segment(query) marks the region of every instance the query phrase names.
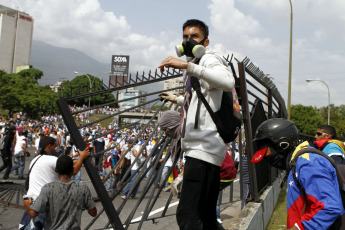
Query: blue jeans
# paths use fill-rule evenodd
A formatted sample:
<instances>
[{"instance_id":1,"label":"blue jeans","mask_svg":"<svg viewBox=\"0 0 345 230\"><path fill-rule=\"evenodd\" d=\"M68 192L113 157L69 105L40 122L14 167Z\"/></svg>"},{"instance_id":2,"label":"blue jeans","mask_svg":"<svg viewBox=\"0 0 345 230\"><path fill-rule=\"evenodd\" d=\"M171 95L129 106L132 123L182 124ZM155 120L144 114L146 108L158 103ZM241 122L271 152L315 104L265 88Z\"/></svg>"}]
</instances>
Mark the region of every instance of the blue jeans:
<instances>
[{"instance_id":1,"label":"blue jeans","mask_svg":"<svg viewBox=\"0 0 345 230\"><path fill-rule=\"evenodd\" d=\"M33 229L36 230L42 230L45 226L46 213L39 213L34 219L33 217L33 222L35 226L34 227ZM30 230L31 228L31 221L25 228L25 230Z\"/></svg>"},{"instance_id":2,"label":"blue jeans","mask_svg":"<svg viewBox=\"0 0 345 230\"><path fill-rule=\"evenodd\" d=\"M164 166L162 173L162 178L163 182L167 177L171 176L168 174L171 168L170 166ZM167 180L164 186L164 187L168 187L170 184L168 182L168 180Z\"/></svg>"},{"instance_id":3,"label":"blue jeans","mask_svg":"<svg viewBox=\"0 0 345 230\"><path fill-rule=\"evenodd\" d=\"M23 156L19 156L19 154L15 155L14 156L14 161L16 164L12 167L11 171L13 171L19 169L19 177L23 177L23 175L25 164L25 155Z\"/></svg>"},{"instance_id":4,"label":"blue jeans","mask_svg":"<svg viewBox=\"0 0 345 230\"><path fill-rule=\"evenodd\" d=\"M107 180L105 184L106 190L107 192L108 190L108 192L112 190L112 177L108 177L110 178ZM107 168L103 168L103 178L105 178L109 173L109 169Z\"/></svg>"},{"instance_id":5,"label":"blue jeans","mask_svg":"<svg viewBox=\"0 0 345 230\"><path fill-rule=\"evenodd\" d=\"M71 179L71 180L75 180L76 176L77 178L77 182L80 183L81 181L81 170L79 170L77 174L72 176Z\"/></svg>"},{"instance_id":6,"label":"blue jeans","mask_svg":"<svg viewBox=\"0 0 345 230\"><path fill-rule=\"evenodd\" d=\"M127 185L122 195L127 196L128 193L134 183L136 179L139 174L139 172L137 172L133 177L131 180ZM135 196L138 191L140 184L140 182L139 182L132 192L133 193L129 196L131 197L135 197ZM133 175L134 174L136 170L131 170L131 175Z\"/></svg>"}]
</instances>

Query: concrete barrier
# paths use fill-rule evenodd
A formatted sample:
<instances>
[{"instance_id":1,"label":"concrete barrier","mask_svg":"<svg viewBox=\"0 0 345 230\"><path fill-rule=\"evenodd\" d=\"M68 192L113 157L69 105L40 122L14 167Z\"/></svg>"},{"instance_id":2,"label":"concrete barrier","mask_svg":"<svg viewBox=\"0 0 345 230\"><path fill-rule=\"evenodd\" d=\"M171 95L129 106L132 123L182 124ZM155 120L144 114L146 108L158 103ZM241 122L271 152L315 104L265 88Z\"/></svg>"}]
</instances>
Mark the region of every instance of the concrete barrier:
<instances>
[{"instance_id":1,"label":"concrete barrier","mask_svg":"<svg viewBox=\"0 0 345 230\"><path fill-rule=\"evenodd\" d=\"M274 209L278 200L279 194L281 190L280 186L285 175L284 171L272 184L272 185L267 187L267 188L260 197L259 202L250 202L242 209L241 213L237 219L232 221L231 225L228 225L232 227L225 229L242 230L264 230L267 226L272 215Z\"/></svg>"}]
</instances>

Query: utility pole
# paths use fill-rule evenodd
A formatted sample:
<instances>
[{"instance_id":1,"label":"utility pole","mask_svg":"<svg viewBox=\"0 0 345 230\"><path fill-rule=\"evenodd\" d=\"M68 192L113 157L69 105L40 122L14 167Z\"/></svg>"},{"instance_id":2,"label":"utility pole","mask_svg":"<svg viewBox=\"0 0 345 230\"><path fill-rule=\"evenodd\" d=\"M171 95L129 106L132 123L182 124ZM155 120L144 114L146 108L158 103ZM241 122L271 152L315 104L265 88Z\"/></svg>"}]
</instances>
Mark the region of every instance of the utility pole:
<instances>
[{"instance_id":1,"label":"utility pole","mask_svg":"<svg viewBox=\"0 0 345 230\"><path fill-rule=\"evenodd\" d=\"M291 0L289 0L290 4L291 11L290 18L290 45L289 62L289 72L288 89L288 103L287 107L288 113L288 118L290 121L291 113L291 81L292 63L292 40L293 16L293 11L292 4Z\"/></svg>"}]
</instances>

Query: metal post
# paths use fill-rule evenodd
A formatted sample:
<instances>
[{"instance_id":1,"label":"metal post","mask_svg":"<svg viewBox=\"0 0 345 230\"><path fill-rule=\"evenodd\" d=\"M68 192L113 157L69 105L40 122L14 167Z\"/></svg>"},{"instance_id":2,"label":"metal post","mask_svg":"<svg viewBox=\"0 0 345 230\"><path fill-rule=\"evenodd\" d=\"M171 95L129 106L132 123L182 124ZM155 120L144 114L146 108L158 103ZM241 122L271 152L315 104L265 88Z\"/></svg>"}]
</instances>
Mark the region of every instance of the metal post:
<instances>
[{"instance_id":1,"label":"metal post","mask_svg":"<svg viewBox=\"0 0 345 230\"><path fill-rule=\"evenodd\" d=\"M318 81L322 83L327 87L328 93L328 126L330 123L330 90L328 85L323 80L315 79L308 79L305 81L309 82L314 81Z\"/></svg>"},{"instance_id":2,"label":"metal post","mask_svg":"<svg viewBox=\"0 0 345 230\"><path fill-rule=\"evenodd\" d=\"M89 81L89 86L90 84L89 88L89 92L90 92L92 87L91 82L90 76L87 74L85 74L87 77ZM88 107L90 108L91 95L89 98L89 106Z\"/></svg>"},{"instance_id":3,"label":"metal post","mask_svg":"<svg viewBox=\"0 0 345 230\"><path fill-rule=\"evenodd\" d=\"M293 19L293 13L292 4L291 0L289 0L290 4L291 11L290 18L290 45L289 62L289 71L288 88L288 103L287 107L288 113L288 118L290 121L291 109L291 81L292 63L292 37Z\"/></svg>"},{"instance_id":4,"label":"metal post","mask_svg":"<svg viewBox=\"0 0 345 230\"><path fill-rule=\"evenodd\" d=\"M83 163L92 183L101 202L106 213L113 228L117 230L121 230L124 229L118 214L114 207L104 186L96 169L93 165L91 161L91 157L90 156L85 159ZM59 109L67 127L70 132L71 137L77 148L83 150L86 148L86 144L82 138L77 126L71 113L68 106L67 100L61 97L57 102Z\"/></svg>"},{"instance_id":5,"label":"metal post","mask_svg":"<svg viewBox=\"0 0 345 230\"><path fill-rule=\"evenodd\" d=\"M242 102L242 110L244 126L246 131L245 133L246 145L246 153L248 162L250 182L251 186L250 185L250 190L251 194L254 199L254 201L258 201L259 199L257 178L256 171L256 167L254 163L250 162L250 159L253 157L254 153L254 149L252 139L253 141L253 136L252 138L253 133L251 124L249 107L248 96L246 81L245 70L245 66L243 62L239 62L238 65L239 76L240 86L240 90Z\"/></svg>"}]
</instances>

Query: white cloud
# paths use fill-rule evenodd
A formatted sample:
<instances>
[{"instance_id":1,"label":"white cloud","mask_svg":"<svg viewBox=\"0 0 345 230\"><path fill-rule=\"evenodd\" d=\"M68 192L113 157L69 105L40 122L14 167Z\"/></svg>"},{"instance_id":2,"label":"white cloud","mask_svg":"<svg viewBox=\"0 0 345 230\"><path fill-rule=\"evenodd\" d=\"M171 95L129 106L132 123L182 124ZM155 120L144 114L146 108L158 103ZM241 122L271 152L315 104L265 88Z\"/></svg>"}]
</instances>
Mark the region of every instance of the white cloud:
<instances>
[{"instance_id":1,"label":"white cloud","mask_svg":"<svg viewBox=\"0 0 345 230\"><path fill-rule=\"evenodd\" d=\"M145 5L141 11L136 10L134 15L129 5L126 9L116 10L118 5L109 1L106 10L102 7L103 1L91 0L0 0L0 4L24 11L32 15L35 21L34 32L34 39L48 43L55 46L77 49L102 62L109 63L112 54L127 54L131 56L130 68L135 71L154 70L165 57L171 55L175 56L174 46L180 42L180 27L176 27L177 21L181 24L190 17L203 19L210 27L210 48L215 50L222 55L234 53L236 57L241 59L247 56L261 68L264 72L272 77L283 97L287 97L287 88L289 57L290 7L289 0L214 0L210 1L202 0L198 1L199 11L181 10L181 4L186 8L195 8L196 1L189 2L178 0L173 4L169 4L169 8L163 10L167 12L181 12L175 17L165 17L160 14L153 26L148 23L142 23L142 18L147 16ZM305 78L319 78L327 81L332 89L332 102L336 104L344 104L341 93L340 86L345 86L343 64L345 60L345 53L343 45L345 41L345 19L343 12L345 5L345 0L334 0L330 2L318 0L309 0L301 1L291 0L293 5L293 25L292 104L300 103L316 105L315 100L311 99L309 95L314 95L317 88L306 85ZM157 27L159 21L162 29L154 33L152 27ZM141 34L132 29L140 27ZM210 15L205 14L207 8ZM132 26L127 20L131 19ZM120 5L125 6L126 2Z\"/></svg>"},{"instance_id":2,"label":"white cloud","mask_svg":"<svg viewBox=\"0 0 345 230\"><path fill-rule=\"evenodd\" d=\"M221 0L213 0L211 5L209 7L211 14L211 22L216 32L223 34L226 33L232 36L232 37L241 36L248 33L254 33L261 29L260 24L254 19L250 15L246 15L239 10L235 8L234 4L234 0L225 1Z\"/></svg>"},{"instance_id":3,"label":"white cloud","mask_svg":"<svg viewBox=\"0 0 345 230\"><path fill-rule=\"evenodd\" d=\"M136 62L136 66L146 66L151 67L155 66L158 62L153 65L147 61L154 59L155 54L167 52L164 42L166 41L166 37L151 37L133 32L130 25L126 22L126 17L122 15L116 15L112 12L106 12L100 8L99 1L95 0L39 0L41 1L29 0L24 1L18 0L13 1L5 1L7 6L15 7L17 4L20 10L23 10L30 14L35 19L34 40L42 41L55 46L67 48L73 48L81 51L101 62L110 62L111 55L116 54L130 54Z\"/></svg>"}]
</instances>

